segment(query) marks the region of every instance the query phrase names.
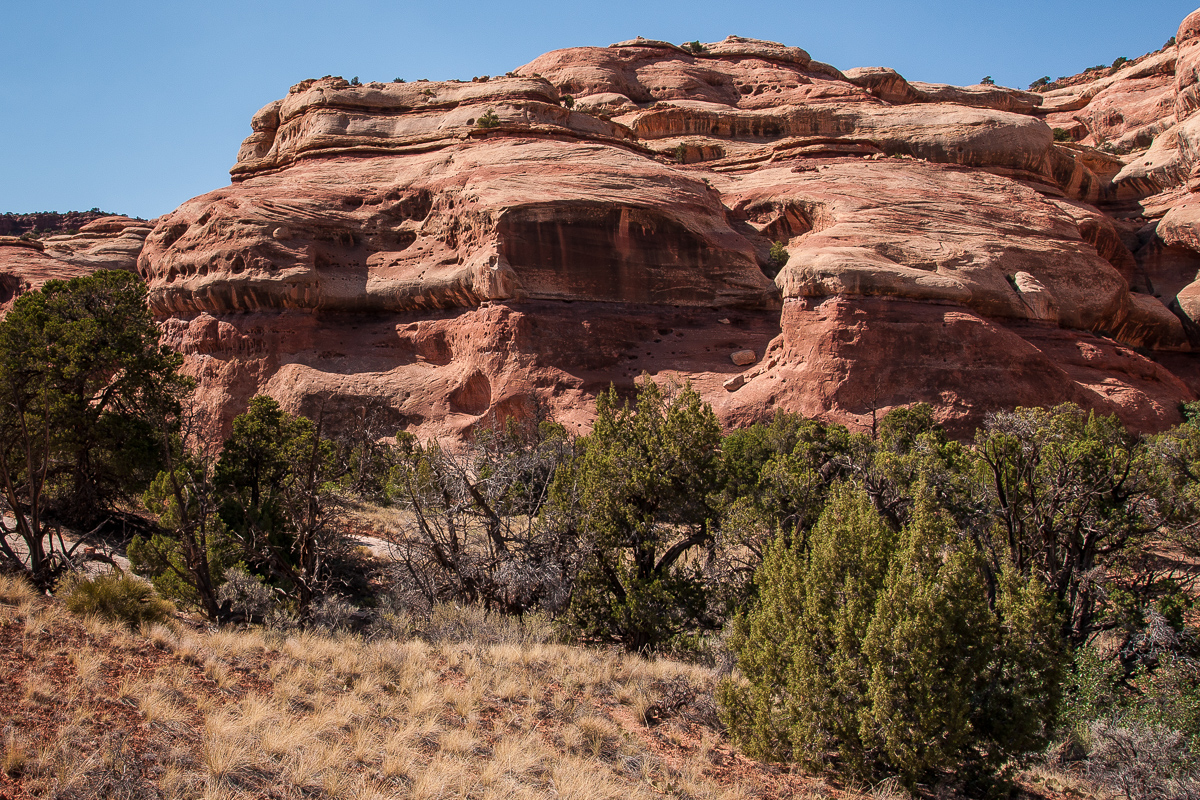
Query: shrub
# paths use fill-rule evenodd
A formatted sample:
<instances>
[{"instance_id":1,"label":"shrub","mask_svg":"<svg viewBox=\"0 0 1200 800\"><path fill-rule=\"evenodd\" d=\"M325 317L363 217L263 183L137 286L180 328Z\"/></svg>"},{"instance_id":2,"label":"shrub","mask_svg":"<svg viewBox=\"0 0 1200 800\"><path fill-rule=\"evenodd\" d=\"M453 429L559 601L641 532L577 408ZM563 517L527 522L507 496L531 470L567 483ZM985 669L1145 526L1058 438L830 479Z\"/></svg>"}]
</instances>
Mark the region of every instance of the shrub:
<instances>
[{"instance_id":1,"label":"shrub","mask_svg":"<svg viewBox=\"0 0 1200 800\"><path fill-rule=\"evenodd\" d=\"M226 572L224 581L218 590L217 599L221 606L233 615L249 622L259 622L266 619L273 608L274 604L271 590L263 582L239 567L234 567Z\"/></svg>"},{"instance_id":2,"label":"shrub","mask_svg":"<svg viewBox=\"0 0 1200 800\"><path fill-rule=\"evenodd\" d=\"M1050 76L1044 76L1032 82L1029 86L1029 90L1032 91L1048 86L1051 82Z\"/></svg>"},{"instance_id":3,"label":"shrub","mask_svg":"<svg viewBox=\"0 0 1200 800\"><path fill-rule=\"evenodd\" d=\"M561 101L564 107L571 109L574 107L575 103L573 96L569 95L562 95Z\"/></svg>"},{"instance_id":4,"label":"shrub","mask_svg":"<svg viewBox=\"0 0 1200 800\"><path fill-rule=\"evenodd\" d=\"M1072 655L1070 667L1065 676L1063 696L1058 716L1058 725L1061 736L1082 739L1090 722L1101 717L1118 706L1120 692L1119 685L1123 677L1123 671L1117 661L1101 657L1094 645L1077 649Z\"/></svg>"},{"instance_id":5,"label":"shrub","mask_svg":"<svg viewBox=\"0 0 1200 800\"><path fill-rule=\"evenodd\" d=\"M501 123L500 119L493 110L489 108L485 113L478 118L476 122L477 127L484 129L492 129L498 127Z\"/></svg>"},{"instance_id":6,"label":"shrub","mask_svg":"<svg viewBox=\"0 0 1200 800\"><path fill-rule=\"evenodd\" d=\"M1200 796L1200 772L1191 760L1182 734L1177 730L1144 722L1135 718L1118 716L1094 721L1088 730L1089 753L1086 766L1088 776L1110 789L1116 790L1131 800L1157 800L1161 798L1194 798Z\"/></svg>"},{"instance_id":7,"label":"shrub","mask_svg":"<svg viewBox=\"0 0 1200 800\"><path fill-rule=\"evenodd\" d=\"M990 86L996 85L994 79L990 76L986 76L980 80L980 84Z\"/></svg>"},{"instance_id":8,"label":"shrub","mask_svg":"<svg viewBox=\"0 0 1200 800\"><path fill-rule=\"evenodd\" d=\"M857 721L860 710L865 707L867 671L862 646L877 594L886 576L888 558L895 539L864 494L844 485L838 487L807 542L795 539L789 546L779 539L766 555L758 576L760 599L730 642L750 686L739 690L732 682L725 682L719 699L733 738L755 757L767 760L786 759L814 769L825 767L829 751L838 753L838 771L857 777L865 774L865 750Z\"/></svg>"},{"instance_id":9,"label":"shrub","mask_svg":"<svg viewBox=\"0 0 1200 800\"><path fill-rule=\"evenodd\" d=\"M787 264L789 256L788 251L784 242L776 241L772 243L769 253L769 259L772 267L777 271Z\"/></svg>"},{"instance_id":10,"label":"shrub","mask_svg":"<svg viewBox=\"0 0 1200 800\"><path fill-rule=\"evenodd\" d=\"M975 452L984 496L978 499L990 509L996 526L995 537L979 536L979 548L988 554L990 575L1000 575L1008 558L1027 576L1036 576L1065 608L1064 632L1073 645L1082 645L1101 625L1106 627L1104 591L1114 576L1131 568L1151 535L1161 530L1163 506L1152 496L1161 486L1157 473L1164 461L1152 455L1148 441L1130 434L1115 417L1102 417L1066 403L1052 409L1020 409L991 415L975 437ZM1159 590L1147 585L1138 589L1140 595ZM997 539L1006 544L998 550Z\"/></svg>"},{"instance_id":11,"label":"shrub","mask_svg":"<svg viewBox=\"0 0 1200 800\"><path fill-rule=\"evenodd\" d=\"M346 600L332 595L324 596L315 606L310 613L308 622L313 627L333 633L351 630L362 627L366 619L366 615Z\"/></svg>"},{"instance_id":12,"label":"shrub","mask_svg":"<svg viewBox=\"0 0 1200 800\"><path fill-rule=\"evenodd\" d=\"M981 553L969 542L961 539L947 515L936 508L923 486L909 523L897 534L888 527L865 491L843 484L836 487L807 542L796 536L789 545L781 537L769 550L758 573L759 600L737 624L730 643L746 681L725 680L718 693L723 715L734 740L756 758L792 760L810 768L830 770L858 779L877 777L879 771L897 773L909 787L935 770L964 765L963 775L995 772L1012 756L1042 747L1054 708L1059 677L1058 621L1051 600L1036 581L1027 586L1013 577L1001 581L996 608L989 609Z\"/></svg>"},{"instance_id":13,"label":"shrub","mask_svg":"<svg viewBox=\"0 0 1200 800\"><path fill-rule=\"evenodd\" d=\"M1146 635L1152 638L1150 658L1140 658L1127 647L1117 651L1091 644L1076 651L1073 667L1066 677L1064 699L1059 717L1060 753L1075 755L1092 779L1131 798L1200 797L1200 666L1192 657L1196 644L1193 630L1177 631L1162 617L1151 612L1142 636L1134 639L1144 646Z\"/></svg>"},{"instance_id":14,"label":"shrub","mask_svg":"<svg viewBox=\"0 0 1200 800\"><path fill-rule=\"evenodd\" d=\"M356 87L361 85L360 80L358 76L354 76L349 82L351 86L356 86Z\"/></svg>"},{"instance_id":15,"label":"shrub","mask_svg":"<svg viewBox=\"0 0 1200 800\"><path fill-rule=\"evenodd\" d=\"M1052 132L1053 134L1053 140L1056 142L1067 142L1072 141L1072 136L1065 128L1054 128Z\"/></svg>"},{"instance_id":16,"label":"shrub","mask_svg":"<svg viewBox=\"0 0 1200 800\"><path fill-rule=\"evenodd\" d=\"M620 404L614 388L597 397L597 421L580 457L568 468L559 468L552 490L561 519L577 530L584 549L568 616L585 637L619 642L632 651L653 648L677 634L707 627L704 580L692 555L715 547L713 522L718 516L716 490L719 464L720 426L712 410L689 385L675 392L664 391L647 378L639 393L636 408Z\"/></svg>"},{"instance_id":17,"label":"shrub","mask_svg":"<svg viewBox=\"0 0 1200 800\"><path fill-rule=\"evenodd\" d=\"M1126 57L1119 57L1115 59L1111 66L1111 70L1117 70L1127 64L1131 63L1130 59Z\"/></svg>"},{"instance_id":18,"label":"shrub","mask_svg":"<svg viewBox=\"0 0 1200 800\"><path fill-rule=\"evenodd\" d=\"M954 765L971 744L973 705L977 677L986 670L993 638L980 570L971 549L953 547L953 535L944 518L927 508L921 510L907 529L903 548L893 560L863 641L864 654L871 667L861 732L865 744L883 753L909 786L929 771Z\"/></svg>"},{"instance_id":19,"label":"shrub","mask_svg":"<svg viewBox=\"0 0 1200 800\"><path fill-rule=\"evenodd\" d=\"M167 601L158 596L149 584L131 575L121 572L110 572L93 577L69 579L59 588L68 611L81 616L97 615L110 621L124 623L133 630L144 623L159 623L167 621L174 612L174 607Z\"/></svg>"},{"instance_id":20,"label":"shrub","mask_svg":"<svg viewBox=\"0 0 1200 800\"><path fill-rule=\"evenodd\" d=\"M694 40L694 41L683 43L682 48L693 54L701 54L707 52L707 48L698 40Z\"/></svg>"},{"instance_id":21,"label":"shrub","mask_svg":"<svg viewBox=\"0 0 1200 800\"><path fill-rule=\"evenodd\" d=\"M248 566L269 583L293 594L303 615L313 600L328 592L339 579L336 569L353 555L333 512L339 501L334 482L334 444L322 436L322 424L285 413L274 399L261 395L251 398L249 410L234 419L232 430L214 470L213 486L221 494L220 522L240 545Z\"/></svg>"},{"instance_id":22,"label":"shrub","mask_svg":"<svg viewBox=\"0 0 1200 800\"><path fill-rule=\"evenodd\" d=\"M562 427L547 421L534 425L532 419L522 426L510 421L504 432L478 430L471 445L451 451L431 443L423 447L408 438L401 440L402 457L391 472L390 484L396 503L411 512L399 525L392 553L396 566L393 572L395 590L408 595L407 605L431 606L440 601L454 601L522 614L536 608L559 610L569 601L578 545L576 532L548 510L549 490L558 469L574 459L575 443Z\"/></svg>"},{"instance_id":23,"label":"shrub","mask_svg":"<svg viewBox=\"0 0 1200 800\"><path fill-rule=\"evenodd\" d=\"M198 460L183 459L182 463L156 477L142 499L147 510L158 517L159 530L152 532L149 537L135 536L128 546L127 552L131 567L138 574L148 578L162 596L202 609L211 620L217 621L221 616L217 592L227 568L237 563L239 556L237 542L229 534L216 511L220 501L211 484L209 467Z\"/></svg>"}]
</instances>

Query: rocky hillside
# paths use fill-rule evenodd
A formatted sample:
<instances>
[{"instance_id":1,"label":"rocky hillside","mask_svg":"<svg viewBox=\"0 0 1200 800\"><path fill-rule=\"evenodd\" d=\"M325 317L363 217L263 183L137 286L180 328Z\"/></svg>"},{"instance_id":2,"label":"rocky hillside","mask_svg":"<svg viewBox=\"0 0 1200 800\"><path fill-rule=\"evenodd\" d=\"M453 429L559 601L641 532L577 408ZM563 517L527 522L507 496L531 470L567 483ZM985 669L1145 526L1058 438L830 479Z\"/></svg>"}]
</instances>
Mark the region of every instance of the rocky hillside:
<instances>
[{"instance_id":1,"label":"rocky hillside","mask_svg":"<svg viewBox=\"0 0 1200 800\"><path fill-rule=\"evenodd\" d=\"M798 48L736 37L688 48L651 40L552 51L502 77L467 81L351 85L338 77L304 81L256 114L227 186L187 202L146 231L131 221L102 246L65 236L45 239L41 251L0 239L0 266L12 275L99 266L92 253L134 252L170 344L182 351L214 428L222 427L260 391L303 413L383 408L392 422L422 436L462 435L493 418L547 411L574 430L588 427L594 395L611 383L628 390L641 374L693 383L728 425L749 422L783 408L863 427L889 406L931 401L950 429L966 433L990 410L1071 400L1143 429L1165 428L1200 389L1200 226L1200 17L1184 19L1172 47L1043 92L911 82L886 67L839 71Z\"/></svg>"},{"instance_id":2,"label":"rocky hillside","mask_svg":"<svg viewBox=\"0 0 1200 800\"><path fill-rule=\"evenodd\" d=\"M38 236L54 233L75 233L84 225L105 217L115 216L97 209L84 212L74 211L63 213L54 212L10 213L0 214L0 236L18 236L27 235Z\"/></svg>"},{"instance_id":3,"label":"rocky hillside","mask_svg":"<svg viewBox=\"0 0 1200 800\"><path fill-rule=\"evenodd\" d=\"M13 223L13 232L27 235L0 235L0 311L6 312L15 297L23 292L40 287L48 279L67 279L101 269L136 270L137 260L154 222L137 219L84 212L71 212L64 214L2 215L0 221Z\"/></svg>"}]
</instances>

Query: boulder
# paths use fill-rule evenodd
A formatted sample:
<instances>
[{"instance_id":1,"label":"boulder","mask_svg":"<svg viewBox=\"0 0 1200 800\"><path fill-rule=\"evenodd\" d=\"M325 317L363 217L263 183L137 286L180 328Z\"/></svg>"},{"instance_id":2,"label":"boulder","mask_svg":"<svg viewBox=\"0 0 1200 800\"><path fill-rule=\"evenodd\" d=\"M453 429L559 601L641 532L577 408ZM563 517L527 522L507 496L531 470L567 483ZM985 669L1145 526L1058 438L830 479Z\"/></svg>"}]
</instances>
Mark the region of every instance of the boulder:
<instances>
[{"instance_id":1,"label":"boulder","mask_svg":"<svg viewBox=\"0 0 1200 800\"><path fill-rule=\"evenodd\" d=\"M757 360L757 356L753 350L738 350L730 354L730 359L735 365L742 366L747 366L753 364Z\"/></svg>"}]
</instances>

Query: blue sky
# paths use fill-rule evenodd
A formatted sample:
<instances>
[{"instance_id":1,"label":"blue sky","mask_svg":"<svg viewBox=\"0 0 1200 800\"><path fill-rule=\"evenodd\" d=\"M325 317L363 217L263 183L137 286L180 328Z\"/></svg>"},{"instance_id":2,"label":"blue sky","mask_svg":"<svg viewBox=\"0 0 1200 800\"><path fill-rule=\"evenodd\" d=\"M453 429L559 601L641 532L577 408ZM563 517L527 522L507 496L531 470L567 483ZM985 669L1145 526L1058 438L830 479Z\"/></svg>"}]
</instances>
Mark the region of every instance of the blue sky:
<instances>
[{"instance_id":1,"label":"blue sky","mask_svg":"<svg viewBox=\"0 0 1200 800\"><path fill-rule=\"evenodd\" d=\"M0 213L99 208L149 218L168 212L186 199L225 184L252 113L303 79L331 74L368 80L466 78L509 71L554 48L606 44L640 35L677 42L720 40L730 33L802 46L818 59L839 67L890 66L909 79L966 84L990 74L1000 84L1023 88L1042 75L1054 77L1160 48L1198 0L1097 1L885 2L878 0L695 2L621 0L573 2L444 0L418 3L365 0L274 2L255 0L156 1L40 0L4 3L0 25Z\"/></svg>"}]
</instances>

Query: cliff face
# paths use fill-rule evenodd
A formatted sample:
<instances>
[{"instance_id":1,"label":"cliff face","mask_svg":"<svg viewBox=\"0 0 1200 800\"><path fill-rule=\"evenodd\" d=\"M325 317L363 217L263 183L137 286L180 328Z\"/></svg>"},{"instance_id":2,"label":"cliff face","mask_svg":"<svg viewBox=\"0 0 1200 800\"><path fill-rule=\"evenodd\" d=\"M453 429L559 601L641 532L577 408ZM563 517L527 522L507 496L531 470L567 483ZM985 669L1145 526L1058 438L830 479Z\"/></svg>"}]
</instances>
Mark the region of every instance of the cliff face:
<instances>
[{"instance_id":1,"label":"cliff face","mask_svg":"<svg viewBox=\"0 0 1200 800\"><path fill-rule=\"evenodd\" d=\"M489 419L547 411L576 430L588 427L594 395L612 383L628 389L640 373L694 383L727 424L748 423L780 408L861 425L893 405L931 401L944 422L964 433L992 409L1074 400L1147 430L1169 426L1200 385L1192 351L1200 345L1200 199L1200 15L1184 20L1172 48L1037 94L991 86L958 87L910 82L885 67L840 71L791 46L732 37L697 52L648 40L551 52L499 79L355 85L333 78L305 81L256 114L227 186L192 200L158 220L136 259L170 343L182 351L217 430L257 392L268 392L300 412L378 410L420 436L463 435ZM82 266L87 247L47 241L42 256ZM752 363L734 364L732 353L752 349ZM0 263L19 249L0 241Z\"/></svg>"},{"instance_id":2,"label":"cliff face","mask_svg":"<svg viewBox=\"0 0 1200 800\"><path fill-rule=\"evenodd\" d=\"M64 213L50 212L16 213L11 212L0 214L0 236L14 236L19 237L25 234L42 235L57 233L75 233L84 225L114 215L98 210L83 212L73 211Z\"/></svg>"},{"instance_id":3,"label":"cliff face","mask_svg":"<svg viewBox=\"0 0 1200 800\"><path fill-rule=\"evenodd\" d=\"M84 212L71 212L64 214L0 215L0 223L7 222L12 233L37 233L39 238L26 239L19 236L0 235L0 313L6 313L16 296L31 289L37 289L49 279L65 280L101 269L134 271L146 238L155 223L127 217Z\"/></svg>"}]
</instances>

